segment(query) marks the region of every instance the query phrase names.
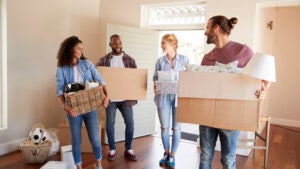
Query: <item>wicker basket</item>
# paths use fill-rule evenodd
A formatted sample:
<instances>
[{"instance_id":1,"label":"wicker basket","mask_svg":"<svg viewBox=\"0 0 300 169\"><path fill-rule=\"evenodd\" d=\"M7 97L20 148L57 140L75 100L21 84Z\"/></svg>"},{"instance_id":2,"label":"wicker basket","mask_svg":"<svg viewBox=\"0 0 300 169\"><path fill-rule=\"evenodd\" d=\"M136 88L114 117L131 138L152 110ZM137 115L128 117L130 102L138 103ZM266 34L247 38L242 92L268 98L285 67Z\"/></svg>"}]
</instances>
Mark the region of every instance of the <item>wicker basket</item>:
<instances>
[{"instance_id":1,"label":"wicker basket","mask_svg":"<svg viewBox=\"0 0 300 169\"><path fill-rule=\"evenodd\" d=\"M98 86L98 87L90 89L79 91L75 93L71 94L64 94L67 105L72 107L73 109L81 114L83 114L97 109L101 107L103 101L105 96L103 90L103 86Z\"/></svg>"},{"instance_id":2,"label":"wicker basket","mask_svg":"<svg viewBox=\"0 0 300 169\"><path fill-rule=\"evenodd\" d=\"M47 159L49 152L49 151L51 147L51 142L49 141L47 141L38 145L33 144L30 140L25 140L27 141L23 141L20 145L20 150L22 151L24 156L27 163L43 163Z\"/></svg>"}]
</instances>

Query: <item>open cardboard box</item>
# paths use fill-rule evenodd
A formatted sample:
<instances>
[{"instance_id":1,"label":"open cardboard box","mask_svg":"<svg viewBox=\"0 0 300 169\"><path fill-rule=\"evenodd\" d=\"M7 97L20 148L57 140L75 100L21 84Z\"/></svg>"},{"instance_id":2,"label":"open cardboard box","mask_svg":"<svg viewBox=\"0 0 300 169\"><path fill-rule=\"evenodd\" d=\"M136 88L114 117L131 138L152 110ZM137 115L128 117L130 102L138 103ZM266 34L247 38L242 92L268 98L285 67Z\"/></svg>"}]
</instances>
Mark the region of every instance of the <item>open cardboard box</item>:
<instances>
[{"instance_id":1,"label":"open cardboard box","mask_svg":"<svg viewBox=\"0 0 300 169\"><path fill-rule=\"evenodd\" d=\"M233 130L238 130L253 131L259 129L260 106L260 102L255 95L255 91L261 88L261 80L257 79L241 74L230 73L186 72L180 72L178 98L178 109L177 122L190 123L204 125L212 127Z\"/></svg>"},{"instance_id":2,"label":"open cardboard box","mask_svg":"<svg viewBox=\"0 0 300 169\"><path fill-rule=\"evenodd\" d=\"M98 71L104 80L108 89L109 93L109 98L112 100L146 100L147 92L147 70L145 69L120 68L105 67L97 67Z\"/></svg>"}]
</instances>

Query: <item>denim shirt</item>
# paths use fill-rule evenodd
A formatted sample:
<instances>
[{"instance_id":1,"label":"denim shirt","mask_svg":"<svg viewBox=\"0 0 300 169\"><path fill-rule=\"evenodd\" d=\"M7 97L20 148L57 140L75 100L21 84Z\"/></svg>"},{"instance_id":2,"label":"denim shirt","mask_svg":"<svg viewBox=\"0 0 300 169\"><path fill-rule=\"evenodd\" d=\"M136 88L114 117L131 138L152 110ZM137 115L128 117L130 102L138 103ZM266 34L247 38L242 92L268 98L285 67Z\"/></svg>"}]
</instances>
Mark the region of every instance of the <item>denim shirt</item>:
<instances>
[{"instance_id":1,"label":"denim shirt","mask_svg":"<svg viewBox=\"0 0 300 169\"><path fill-rule=\"evenodd\" d=\"M63 66L61 67L57 67L56 74L56 95L58 96L63 95L64 91L64 88L67 84L75 82L74 81L74 71L73 66ZM96 81L100 82L104 87L105 85L105 83L103 79L98 72L95 67L91 62L92 61L78 59L78 65L77 65L84 84L85 84L86 81Z\"/></svg>"},{"instance_id":2,"label":"denim shirt","mask_svg":"<svg viewBox=\"0 0 300 169\"><path fill-rule=\"evenodd\" d=\"M171 63L168 59L167 56L163 56L158 59L156 63L155 70L153 78L153 82L154 82L158 80L158 71L171 71ZM184 65L188 63L189 63L189 61L188 57L185 56L180 54L176 54L174 61L174 67L173 71L178 72L186 69ZM157 107L160 109L164 108L168 101L167 99L171 97L166 97L169 95L174 95L176 99L175 100L175 107L177 107L177 101L178 103L177 95L173 94L158 94L154 96L154 101Z\"/></svg>"}]
</instances>

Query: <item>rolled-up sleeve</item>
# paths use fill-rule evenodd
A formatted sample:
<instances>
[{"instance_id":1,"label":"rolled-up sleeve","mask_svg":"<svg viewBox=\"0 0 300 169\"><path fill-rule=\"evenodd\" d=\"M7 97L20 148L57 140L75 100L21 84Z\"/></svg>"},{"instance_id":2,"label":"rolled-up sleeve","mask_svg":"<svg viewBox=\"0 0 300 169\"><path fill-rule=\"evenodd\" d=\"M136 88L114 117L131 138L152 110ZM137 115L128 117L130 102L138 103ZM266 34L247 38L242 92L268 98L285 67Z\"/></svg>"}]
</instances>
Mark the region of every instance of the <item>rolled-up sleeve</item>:
<instances>
[{"instance_id":1,"label":"rolled-up sleeve","mask_svg":"<svg viewBox=\"0 0 300 169\"><path fill-rule=\"evenodd\" d=\"M60 96L63 95L64 85L65 87L63 75L62 71L63 71L61 67L58 67L56 70L56 96Z\"/></svg>"},{"instance_id":2,"label":"rolled-up sleeve","mask_svg":"<svg viewBox=\"0 0 300 169\"><path fill-rule=\"evenodd\" d=\"M92 75L93 79L101 83L101 85L105 86L106 85L102 77L101 76L98 72L95 66L94 64L93 66L93 63L89 61L87 61L88 68L90 71Z\"/></svg>"}]
</instances>

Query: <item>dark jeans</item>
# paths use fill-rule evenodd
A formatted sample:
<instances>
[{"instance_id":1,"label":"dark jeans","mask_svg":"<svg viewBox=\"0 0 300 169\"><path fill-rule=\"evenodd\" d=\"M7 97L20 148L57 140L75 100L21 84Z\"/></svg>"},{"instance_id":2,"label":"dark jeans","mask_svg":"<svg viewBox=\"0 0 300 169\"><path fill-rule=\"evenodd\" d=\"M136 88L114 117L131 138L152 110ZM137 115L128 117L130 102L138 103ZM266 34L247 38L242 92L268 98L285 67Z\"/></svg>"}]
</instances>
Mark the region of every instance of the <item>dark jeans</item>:
<instances>
[{"instance_id":1,"label":"dark jeans","mask_svg":"<svg viewBox=\"0 0 300 169\"><path fill-rule=\"evenodd\" d=\"M110 102L107 108L106 109L106 129L109 145L109 146L111 150L115 150L116 149L115 144L115 129L114 127L116 115L116 110L119 109L121 113L124 120L125 126L126 124L125 135L125 148L126 150L130 150L131 148L134 132L134 127L133 110L132 106L129 106L125 105L125 101L120 101L122 102Z\"/></svg>"},{"instance_id":2,"label":"dark jeans","mask_svg":"<svg viewBox=\"0 0 300 169\"><path fill-rule=\"evenodd\" d=\"M212 167L212 162L214 154L215 144L216 146L217 137L220 136L221 148L221 160L223 168L224 169L235 169L236 167L236 149L239 133L239 131L235 130L231 130L219 129L206 126L199 126L200 132L200 146L201 150L200 159L200 164L199 169L211 169Z\"/></svg>"}]
</instances>

